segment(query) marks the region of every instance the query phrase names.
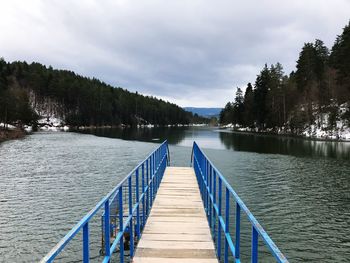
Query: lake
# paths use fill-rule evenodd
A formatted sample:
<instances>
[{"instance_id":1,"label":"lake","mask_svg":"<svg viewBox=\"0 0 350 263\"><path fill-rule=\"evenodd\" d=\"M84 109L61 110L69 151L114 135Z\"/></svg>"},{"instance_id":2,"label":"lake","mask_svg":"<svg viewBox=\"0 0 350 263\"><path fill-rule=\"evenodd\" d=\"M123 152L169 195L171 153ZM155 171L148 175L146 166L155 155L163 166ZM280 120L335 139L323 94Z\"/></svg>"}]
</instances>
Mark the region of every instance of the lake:
<instances>
[{"instance_id":1,"label":"lake","mask_svg":"<svg viewBox=\"0 0 350 263\"><path fill-rule=\"evenodd\" d=\"M82 133L54 132L48 133L40 132L32 134L21 140L10 141L0 144L0 262L34 262L39 260L66 234L68 230L106 194L141 160L164 139L168 139L170 145L171 165L189 166L192 144L195 139L228 180L290 262L349 262L350 254L350 142L336 142L314 141L295 138L232 133L212 128L180 127L178 128L127 129L108 129L86 130ZM91 252L97 262L101 239L98 233L100 221L98 217L93 225L91 242L97 248ZM81 256L74 253L81 248L73 244L67 250L67 255L63 255L62 261L77 262ZM249 259L249 236L243 230L242 237L242 259ZM272 262L260 243L262 254L262 262Z\"/></svg>"}]
</instances>

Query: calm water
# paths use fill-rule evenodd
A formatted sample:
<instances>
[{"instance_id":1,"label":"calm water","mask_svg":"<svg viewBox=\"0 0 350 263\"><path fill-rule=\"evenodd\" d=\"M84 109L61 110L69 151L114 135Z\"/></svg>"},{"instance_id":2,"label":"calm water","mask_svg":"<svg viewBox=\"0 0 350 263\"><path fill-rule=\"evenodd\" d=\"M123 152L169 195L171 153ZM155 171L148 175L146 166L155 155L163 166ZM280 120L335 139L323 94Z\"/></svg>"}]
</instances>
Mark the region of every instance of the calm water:
<instances>
[{"instance_id":1,"label":"calm water","mask_svg":"<svg viewBox=\"0 0 350 263\"><path fill-rule=\"evenodd\" d=\"M228 133L206 128L156 128L150 129L99 130L90 132L98 135L71 133L36 133L21 140L7 142L0 144L0 262L35 262L48 252L76 222L122 179L131 169L164 139L169 140L172 165L189 165L192 144L195 139L226 177L279 247L291 262L349 262L350 254L350 143L320 142L289 138ZM99 217L93 225L91 243L97 248L91 252L97 261L100 243L99 228ZM242 233L242 252L243 260L250 255L245 246L249 243L249 237ZM73 245L67 251L67 257L79 259L74 253L77 248ZM262 253L261 257L264 262L270 262L271 258Z\"/></svg>"}]
</instances>

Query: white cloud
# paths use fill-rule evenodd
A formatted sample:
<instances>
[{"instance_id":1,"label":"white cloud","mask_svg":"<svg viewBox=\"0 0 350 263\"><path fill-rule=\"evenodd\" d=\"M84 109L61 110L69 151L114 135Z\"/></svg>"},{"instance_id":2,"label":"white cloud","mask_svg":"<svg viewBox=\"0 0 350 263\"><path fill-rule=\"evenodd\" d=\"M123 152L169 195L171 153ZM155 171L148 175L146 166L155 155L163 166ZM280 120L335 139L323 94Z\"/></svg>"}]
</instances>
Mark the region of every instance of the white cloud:
<instances>
[{"instance_id":1,"label":"white cloud","mask_svg":"<svg viewBox=\"0 0 350 263\"><path fill-rule=\"evenodd\" d=\"M0 55L7 60L19 60L36 61L56 67L70 69L84 75L97 77L108 83L142 93L155 95L178 103L183 106L223 106L227 100L232 100L235 86L245 87L247 82L254 82L256 75L265 63L271 64L278 61L283 64L287 73L293 70L300 50L304 42L312 41L316 38L322 39L330 47L335 39L350 18L350 0L309 0L279 1L275 0L263 1L215 1L195 0L163 1L159 0L147 1L120 0L112 1L76 1L12 0L0 2Z\"/></svg>"}]
</instances>

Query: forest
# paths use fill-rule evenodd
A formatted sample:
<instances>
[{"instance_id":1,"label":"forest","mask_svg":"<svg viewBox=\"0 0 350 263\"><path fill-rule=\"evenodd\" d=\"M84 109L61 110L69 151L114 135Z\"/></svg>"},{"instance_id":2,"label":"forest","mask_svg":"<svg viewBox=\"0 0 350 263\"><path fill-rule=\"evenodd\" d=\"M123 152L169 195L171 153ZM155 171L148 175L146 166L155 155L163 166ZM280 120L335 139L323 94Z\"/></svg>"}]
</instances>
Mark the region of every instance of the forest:
<instances>
[{"instance_id":1,"label":"forest","mask_svg":"<svg viewBox=\"0 0 350 263\"><path fill-rule=\"evenodd\" d=\"M120 87L113 87L95 78L89 78L78 75L71 71L65 70L57 70L38 63L15 62L9 63L0 57L0 123L9 124L19 127L26 125L36 126L38 118L44 118L50 115L62 119L66 125L75 127L84 126L126 125L131 126L139 124L170 125L207 122L208 120L186 111L175 104L152 97L130 92Z\"/></svg>"},{"instance_id":2,"label":"forest","mask_svg":"<svg viewBox=\"0 0 350 263\"><path fill-rule=\"evenodd\" d=\"M267 131L278 132L282 130L295 134L300 134L307 129L313 127L332 130L339 128L341 122L349 128L350 116L350 22L343 30L342 34L337 37L330 51L321 40L316 39L314 43L305 43L296 62L296 70L286 75L281 64L277 63L271 66L265 65L257 76L254 84L248 83L244 94L241 88L237 88L234 101L228 102L220 114L220 124L231 124L235 127L259 131Z\"/></svg>"}]
</instances>

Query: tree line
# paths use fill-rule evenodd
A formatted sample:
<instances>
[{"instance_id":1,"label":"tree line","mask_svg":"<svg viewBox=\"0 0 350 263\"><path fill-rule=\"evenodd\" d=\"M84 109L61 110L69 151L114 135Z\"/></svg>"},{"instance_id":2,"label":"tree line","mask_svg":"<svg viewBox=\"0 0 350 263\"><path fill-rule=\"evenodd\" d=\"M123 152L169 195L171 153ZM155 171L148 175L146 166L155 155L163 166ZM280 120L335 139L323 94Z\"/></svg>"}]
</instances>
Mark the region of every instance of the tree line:
<instances>
[{"instance_id":1,"label":"tree line","mask_svg":"<svg viewBox=\"0 0 350 263\"><path fill-rule=\"evenodd\" d=\"M19 126L35 124L42 114L47 115L52 114L63 119L68 126L98 126L123 124L128 125L147 124L168 125L206 122L207 120L184 110L175 104L150 96L144 96L137 93L133 93L119 87L113 87L95 78L89 78L78 75L71 71L65 70L57 70L38 63L15 62L9 63L0 57L0 122Z\"/></svg>"},{"instance_id":2,"label":"tree line","mask_svg":"<svg viewBox=\"0 0 350 263\"><path fill-rule=\"evenodd\" d=\"M350 123L350 22L343 30L342 34L337 37L331 51L324 45L323 41L316 39L314 43L305 43L299 55L296 66L296 70L286 75L281 64L277 63L271 66L265 65L257 76L254 84L248 83L244 95L241 88L237 88L234 101L228 102L220 114L220 123L224 124L231 123L243 127L248 127L260 130L273 130L284 129L298 134L306 127L312 125L322 126L322 120L316 119L316 115L325 113L328 117L327 123L330 129L335 128L337 119ZM339 111L341 104L347 109L343 112Z\"/></svg>"}]
</instances>

